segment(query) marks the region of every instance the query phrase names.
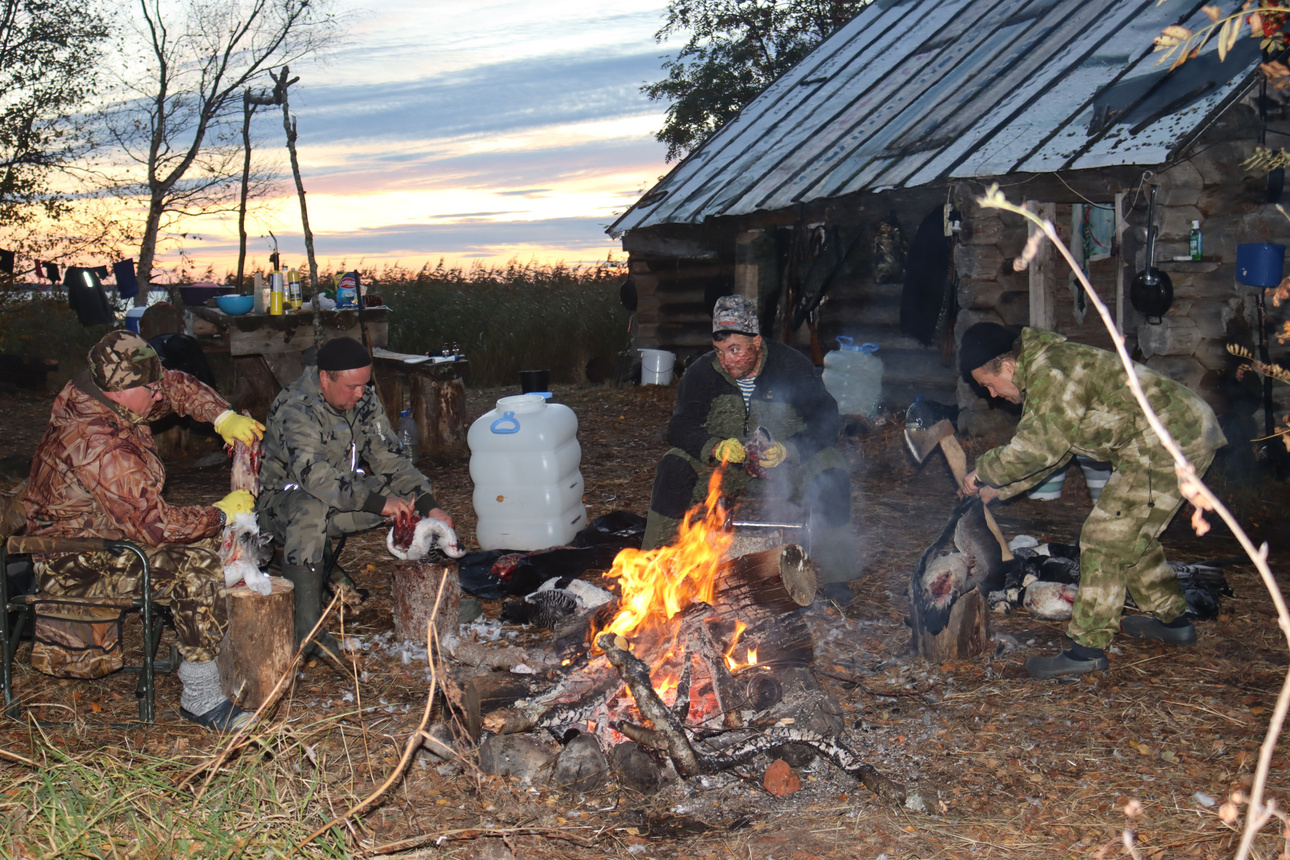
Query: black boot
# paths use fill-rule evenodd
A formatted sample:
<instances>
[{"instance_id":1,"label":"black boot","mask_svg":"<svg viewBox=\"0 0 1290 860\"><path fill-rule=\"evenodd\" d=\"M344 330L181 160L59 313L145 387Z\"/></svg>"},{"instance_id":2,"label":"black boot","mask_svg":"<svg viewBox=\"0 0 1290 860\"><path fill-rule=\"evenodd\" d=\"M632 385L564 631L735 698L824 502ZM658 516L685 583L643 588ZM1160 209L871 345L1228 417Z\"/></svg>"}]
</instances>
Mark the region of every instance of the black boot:
<instances>
[{"instance_id":1,"label":"black boot","mask_svg":"<svg viewBox=\"0 0 1290 860\"><path fill-rule=\"evenodd\" d=\"M295 641L298 648L320 619L322 610L322 572L314 565L295 565L283 563L282 576L293 584L295 619ZM325 630L320 630L304 652L312 656L322 656L321 651L339 662L341 651L334 638Z\"/></svg>"}]
</instances>

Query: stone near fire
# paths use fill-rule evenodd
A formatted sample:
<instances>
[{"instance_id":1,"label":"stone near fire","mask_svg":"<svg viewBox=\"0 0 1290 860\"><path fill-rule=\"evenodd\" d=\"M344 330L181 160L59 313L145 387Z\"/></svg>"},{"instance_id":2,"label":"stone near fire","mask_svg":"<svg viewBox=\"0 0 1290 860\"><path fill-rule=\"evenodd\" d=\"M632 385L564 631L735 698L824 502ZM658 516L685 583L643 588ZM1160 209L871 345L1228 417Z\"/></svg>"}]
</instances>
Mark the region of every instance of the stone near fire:
<instances>
[{"instance_id":1,"label":"stone near fire","mask_svg":"<svg viewBox=\"0 0 1290 860\"><path fill-rule=\"evenodd\" d=\"M771 794L777 797L782 797L798 792L802 788L801 780L791 767L782 759L776 759L769 767L765 773L763 783L765 789Z\"/></svg>"},{"instance_id":2,"label":"stone near fire","mask_svg":"<svg viewBox=\"0 0 1290 860\"><path fill-rule=\"evenodd\" d=\"M652 795L661 789L665 783L666 777L664 769L634 742L626 742L614 746L610 751L609 756L615 776L622 787L643 795Z\"/></svg>"},{"instance_id":3,"label":"stone near fire","mask_svg":"<svg viewBox=\"0 0 1290 860\"><path fill-rule=\"evenodd\" d=\"M426 732L427 737L422 741L422 746L433 758L443 761L450 761L456 758L458 753L458 743L450 727L445 723L440 722L432 725Z\"/></svg>"},{"instance_id":4,"label":"stone near fire","mask_svg":"<svg viewBox=\"0 0 1290 860\"><path fill-rule=\"evenodd\" d=\"M526 783L533 783L542 770L549 766L553 758L551 750L528 735L493 735L484 740L479 749L480 768L484 773L503 776L514 776Z\"/></svg>"},{"instance_id":5,"label":"stone near fire","mask_svg":"<svg viewBox=\"0 0 1290 860\"><path fill-rule=\"evenodd\" d=\"M558 788L581 792L588 792L609 782L609 763L596 736L583 733L572 739L557 756L555 761L553 783Z\"/></svg>"}]
</instances>

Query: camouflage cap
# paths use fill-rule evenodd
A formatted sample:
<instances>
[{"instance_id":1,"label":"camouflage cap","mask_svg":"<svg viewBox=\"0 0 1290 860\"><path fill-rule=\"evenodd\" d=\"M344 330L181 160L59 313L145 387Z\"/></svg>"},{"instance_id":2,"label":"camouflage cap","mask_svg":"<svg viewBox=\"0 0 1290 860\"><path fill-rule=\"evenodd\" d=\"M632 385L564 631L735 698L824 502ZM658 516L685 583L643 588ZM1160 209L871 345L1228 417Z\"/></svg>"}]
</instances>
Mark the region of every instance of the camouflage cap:
<instances>
[{"instance_id":1,"label":"camouflage cap","mask_svg":"<svg viewBox=\"0 0 1290 860\"><path fill-rule=\"evenodd\" d=\"M729 332L753 336L758 336L760 327L755 307L746 297L739 295L727 295L717 299L713 312L713 334Z\"/></svg>"},{"instance_id":2,"label":"camouflage cap","mask_svg":"<svg viewBox=\"0 0 1290 860\"><path fill-rule=\"evenodd\" d=\"M115 330L106 335L90 349L88 356L89 369L94 382L102 391L120 391L157 382L162 379L164 372L159 356L153 347L138 335L125 330Z\"/></svg>"}]
</instances>

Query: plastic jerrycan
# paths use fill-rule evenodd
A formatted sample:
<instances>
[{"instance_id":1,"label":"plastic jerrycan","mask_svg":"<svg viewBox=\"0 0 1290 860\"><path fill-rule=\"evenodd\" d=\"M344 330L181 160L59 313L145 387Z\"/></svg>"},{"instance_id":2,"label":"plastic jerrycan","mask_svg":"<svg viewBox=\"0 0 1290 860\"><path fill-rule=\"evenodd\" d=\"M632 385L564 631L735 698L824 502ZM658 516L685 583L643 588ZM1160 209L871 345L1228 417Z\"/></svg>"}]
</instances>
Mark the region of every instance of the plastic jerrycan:
<instances>
[{"instance_id":1,"label":"plastic jerrycan","mask_svg":"<svg viewBox=\"0 0 1290 860\"><path fill-rule=\"evenodd\" d=\"M499 398L495 408L474 421L466 437L471 452L470 475L474 485L473 504L477 517L476 537L481 549L537 550L568 543L587 523L583 501L584 483L580 470L581 449L576 436L578 422L574 411L559 403L549 403L540 394L524 394Z\"/></svg>"},{"instance_id":2,"label":"plastic jerrycan","mask_svg":"<svg viewBox=\"0 0 1290 860\"><path fill-rule=\"evenodd\" d=\"M846 415L862 415L870 419L876 417L882 396L883 362L877 355L878 345L870 343L856 345L850 337L838 336L839 349L825 354L822 382L837 402L840 413Z\"/></svg>"}]
</instances>

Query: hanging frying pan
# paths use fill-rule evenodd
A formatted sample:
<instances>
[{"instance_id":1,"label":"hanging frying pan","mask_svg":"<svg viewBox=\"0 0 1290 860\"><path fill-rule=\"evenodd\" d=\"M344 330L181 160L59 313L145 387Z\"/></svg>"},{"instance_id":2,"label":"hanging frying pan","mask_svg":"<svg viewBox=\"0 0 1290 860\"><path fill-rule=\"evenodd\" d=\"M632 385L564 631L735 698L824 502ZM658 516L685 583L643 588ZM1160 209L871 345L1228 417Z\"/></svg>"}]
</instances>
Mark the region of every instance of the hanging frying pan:
<instances>
[{"instance_id":1,"label":"hanging frying pan","mask_svg":"<svg viewBox=\"0 0 1290 860\"><path fill-rule=\"evenodd\" d=\"M1155 225L1155 205L1158 186L1152 184L1150 191L1147 224L1146 255L1145 268L1136 275L1130 287L1129 295L1132 306L1145 316L1149 324L1160 324L1162 316L1166 313L1172 304L1173 294L1172 282L1168 274L1154 267L1155 247L1158 230Z\"/></svg>"}]
</instances>

